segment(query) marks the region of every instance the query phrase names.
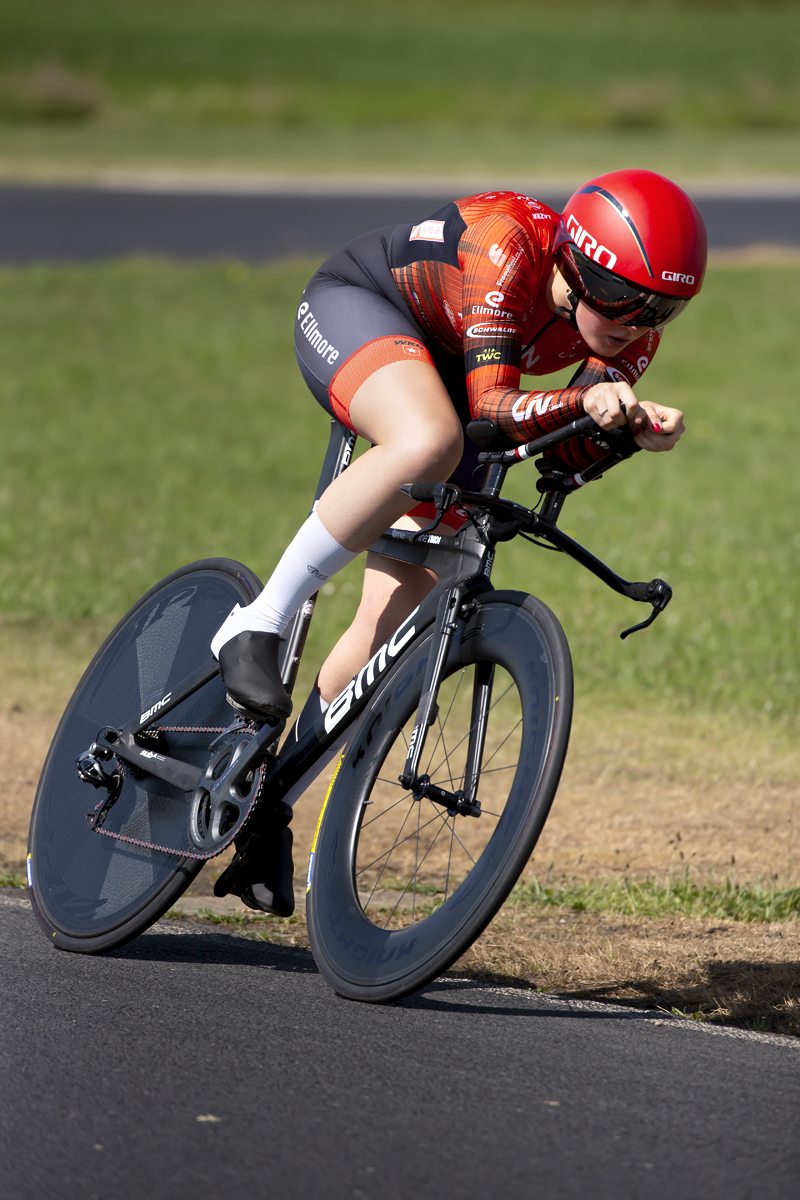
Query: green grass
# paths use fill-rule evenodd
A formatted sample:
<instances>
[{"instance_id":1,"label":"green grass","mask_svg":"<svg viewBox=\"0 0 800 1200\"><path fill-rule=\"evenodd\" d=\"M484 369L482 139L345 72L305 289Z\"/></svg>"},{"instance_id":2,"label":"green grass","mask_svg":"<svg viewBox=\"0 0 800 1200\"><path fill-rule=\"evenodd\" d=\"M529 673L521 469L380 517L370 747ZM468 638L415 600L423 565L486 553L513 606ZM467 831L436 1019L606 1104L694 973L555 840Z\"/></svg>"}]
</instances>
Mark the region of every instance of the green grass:
<instances>
[{"instance_id":1,"label":"green grass","mask_svg":"<svg viewBox=\"0 0 800 1200\"><path fill-rule=\"evenodd\" d=\"M687 874L670 878L664 883L651 879L639 881L628 878L611 878L592 880L567 880L553 885L537 880L517 885L508 902L510 906L520 908L552 908L566 911L625 915L639 919L673 917L764 923L794 921L800 919L800 888L780 889L766 885L733 883L728 879L722 881L708 880L697 883Z\"/></svg>"},{"instance_id":2,"label":"green grass","mask_svg":"<svg viewBox=\"0 0 800 1200\"><path fill-rule=\"evenodd\" d=\"M42 162L80 167L141 162L276 167L305 170L490 171L521 178L551 173L574 175L631 162L684 173L795 172L800 168L799 6L791 0L575 0L567 12L543 0L499 0L490 6L471 0L412 0L401 6L386 0L301 0L289 6L279 0L141 0L135 6L121 0L5 0L0 13L0 161L6 168Z\"/></svg>"},{"instance_id":3,"label":"green grass","mask_svg":"<svg viewBox=\"0 0 800 1200\"><path fill-rule=\"evenodd\" d=\"M18 872L11 870L0 870L0 887L16 888L20 889L27 888L27 881L24 876Z\"/></svg>"},{"instance_id":4,"label":"green grass","mask_svg":"<svg viewBox=\"0 0 800 1200\"><path fill-rule=\"evenodd\" d=\"M308 511L330 425L300 380L291 348L292 309L314 265L307 261L251 271L139 261L111 265L0 271L0 637L4 659L3 693L28 705L25 688L36 686L40 698L88 660L91 646L154 581L188 560L217 555L245 560L263 579ZM800 271L789 267L712 270L703 294L671 328L638 393L685 408L690 431L672 455L642 454L568 501L561 524L628 578L666 577L676 590L672 605L651 629L620 643L618 632L644 615L644 609L612 593L572 561L518 541L500 548L494 583L537 592L562 619L573 651L579 696L586 703L727 712L748 720L796 722L800 697L798 607L800 474L796 468L795 410L800 381L795 335L800 319ZM361 569L356 562L337 579L315 618L304 666L309 675L353 613ZM529 464L512 472L506 494L533 503L535 472ZM632 752L645 730L631 730Z\"/></svg>"}]
</instances>

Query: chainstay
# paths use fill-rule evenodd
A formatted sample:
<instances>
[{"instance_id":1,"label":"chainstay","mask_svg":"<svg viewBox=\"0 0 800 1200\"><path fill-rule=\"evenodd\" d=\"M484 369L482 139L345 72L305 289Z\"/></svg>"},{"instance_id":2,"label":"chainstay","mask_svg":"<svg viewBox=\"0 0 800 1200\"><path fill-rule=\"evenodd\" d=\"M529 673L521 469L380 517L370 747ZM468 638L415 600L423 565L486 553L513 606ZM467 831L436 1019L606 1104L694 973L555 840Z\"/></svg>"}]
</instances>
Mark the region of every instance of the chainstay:
<instances>
[{"instance_id":1,"label":"chainstay","mask_svg":"<svg viewBox=\"0 0 800 1200\"><path fill-rule=\"evenodd\" d=\"M254 811L258 805L262 795L265 772L264 763L259 768L260 778L256 792L243 822L237 828L234 833L217 848L205 853L189 849L177 849L150 842L127 835L110 831L102 827L94 829L94 832L119 841L176 856L201 861L207 861L219 855L231 846L248 824ZM224 733L230 727L172 727L158 726L152 727L154 732Z\"/></svg>"}]
</instances>

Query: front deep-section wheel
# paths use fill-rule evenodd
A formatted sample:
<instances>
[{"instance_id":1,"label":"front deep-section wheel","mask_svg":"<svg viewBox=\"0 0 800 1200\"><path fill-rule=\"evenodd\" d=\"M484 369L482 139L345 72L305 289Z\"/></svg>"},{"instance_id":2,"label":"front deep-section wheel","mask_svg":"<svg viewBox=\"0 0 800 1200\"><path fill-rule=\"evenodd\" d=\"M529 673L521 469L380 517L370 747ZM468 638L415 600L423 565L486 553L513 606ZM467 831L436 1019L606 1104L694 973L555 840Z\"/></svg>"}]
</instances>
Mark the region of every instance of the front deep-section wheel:
<instances>
[{"instance_id":1,"label":"front deep-section wheel","mask_svg":"<svg viewBox=\"0 0 800 1200\"><path fill-rule=\"evenodd\" d=\"M436 787L417 797L400 784L432 639L430 631L411 645L368 706L338 768L321 817L309 867L308 928L315 961L335 990L348 998L377 1002L396 999L424 985L452 964L478 936L502 905L530 856L555 795L567 749L572 708L572 670L566 638L553 613L536 598L513 592L495 592L484 598L451 648L419 771ZM446 797L466 797L468 802L447 801Z\"/></svg>"},{"instance_id":2,"label":"front deep-section wheel","mask_svg":"<svg viewBox=\"0 0 800 1200\"><path fill-rule=\"evenodd\" d=\"M249 604L261 588L258 578L242 565L226 559L207 559L182 568L155 585L124 617L102 645L74 692L54 737L40 779L31 820L28 849L28 879L32 905L40 922L57 947L87 953L103 952L130 940L160 917L176 901L202 866L202 859L191 857L194 848L188 830L189 795L141 771L124 769L121 789L100 830L91 829L86 816L98 804L98 792L79 777L75 759L96 740L102 727L119 728L157 705L176 685L209 659L210 639L235 604ZM210 745L235 718L218 675L166 715L163 749L200 768L208 764ZM156 847L185 848L186 854L165 852Z\"/></svg>"}]
</instances>

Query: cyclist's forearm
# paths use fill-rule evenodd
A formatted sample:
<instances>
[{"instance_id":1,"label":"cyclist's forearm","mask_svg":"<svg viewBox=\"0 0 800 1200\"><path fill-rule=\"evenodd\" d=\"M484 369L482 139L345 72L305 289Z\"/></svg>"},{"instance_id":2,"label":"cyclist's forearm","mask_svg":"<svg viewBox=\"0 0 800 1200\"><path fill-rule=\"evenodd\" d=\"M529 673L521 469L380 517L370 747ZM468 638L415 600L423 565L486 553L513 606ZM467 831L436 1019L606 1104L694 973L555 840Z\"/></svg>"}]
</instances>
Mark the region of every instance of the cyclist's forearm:
<instances>
[{"instance_id":1,"label":"cyclist's forearm","mask_svg":"<svg viewBox=\"0 0 800 1200\"><path fill-rule=\"evenodd\" d=\"M503 434L515 442L521 443L563 427L584 415L584 398L589 389L585 386L577 387L573 386L556 390L527 392L516 389L496 388L485 391L472 401L472 416L492 419Z\"/></svg>"}]
</instances>

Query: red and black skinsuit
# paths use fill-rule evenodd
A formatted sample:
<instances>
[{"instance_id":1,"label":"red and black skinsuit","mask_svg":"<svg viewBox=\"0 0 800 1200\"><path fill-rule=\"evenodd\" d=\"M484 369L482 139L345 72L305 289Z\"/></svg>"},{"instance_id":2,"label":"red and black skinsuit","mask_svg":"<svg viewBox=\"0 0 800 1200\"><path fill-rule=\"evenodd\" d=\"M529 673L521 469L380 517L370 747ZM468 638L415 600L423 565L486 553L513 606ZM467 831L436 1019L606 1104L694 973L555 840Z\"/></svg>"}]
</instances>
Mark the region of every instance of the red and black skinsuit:
<instances>
[{"instance_id":1,"label":"red and black skinsuit","mask_svg":"<svg viewBox=\"0 0 800 1200\"><path fill-rule=\"evenodd\" d=\"M662 334L651 329L613 357L596 356L569 322L549 309L546 296L553 265L553 242L560 215L534 199L512 192L487 192L455 201L419 224L377 230L351 242L324 263L305 290L295 326L295 344L302 373L318 402L345 424L349 424L349 404L359 385L379 367L411 356L436 365L464 425L473 417L491 417L504 435L518 444L566 424L582 414L587 387L607 378L635 384L654 356ZM520 374L547 375L576 362L581 364L568 387L542 392L521 390ZM604 454L591 442L576 439L557 452L562 461L576 472ZM470 487L477 453L467 441L464 460L452 479L463 487Z\"/></svg>"}]
</instances>

